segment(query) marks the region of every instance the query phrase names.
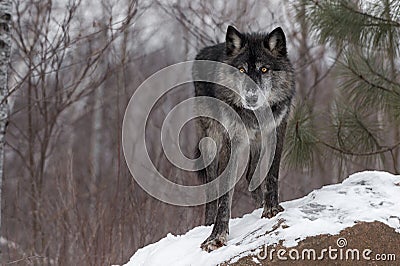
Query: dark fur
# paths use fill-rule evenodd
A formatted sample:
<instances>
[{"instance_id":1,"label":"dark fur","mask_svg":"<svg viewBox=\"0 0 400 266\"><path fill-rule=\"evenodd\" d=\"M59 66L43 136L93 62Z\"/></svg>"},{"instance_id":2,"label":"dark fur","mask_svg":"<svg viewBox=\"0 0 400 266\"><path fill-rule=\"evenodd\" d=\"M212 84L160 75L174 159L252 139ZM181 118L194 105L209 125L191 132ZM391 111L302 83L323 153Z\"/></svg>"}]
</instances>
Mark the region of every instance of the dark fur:
<instances>
[{"instance_id":1,"label":"dark fur","mask_svg":"<svg viewBox=\"0 0 400 266\"><path fill-rule=\"evenodd\" d=\"M245 34L239 32L229 25L226 35L226 42L202 49L197 56L196 60L211 60L225 63L238 68L246 65L246 73L265 92L269 92L270 97L266 100L271 108L276 122L277 145L273 162L266 179L252 194L258 206L264 206L263 217L271 218L284 209L278 203L278 183L279 167L286 127L286 122L294 93L294 76L292 66L287 56L286 40L283 32L279 27L269 34L261 34L257 33ZM201 82L195 82L195 96L211 96L223 101L232 107L245 124L247 130L254 132L250 141L250 159L247 168L246 177L249 181L253 175L258 160L260 156L261 138L259 133L260 127L252 110L246 107L246 101L234 92L216 84ZM227 133L219 123L212 119L200 118L197 124L199 138L210 137L217 143L217 155L213 162L205 169L199 171L199 175L204 182L209 182L221 174L226 167L230 156L231 141L240 141L241 136L237 136L233 140L229 140ZM213 201L206 204L205 225L214 225L211 235L203 242L202 248L207 251L211 251L225 244L229 230L228 226L231 210L233 188L230 192ZM220 79L235 80L227 73L222 73L217 69L211 69L209 75L217 75ZM255 95L254 99L258 99L251 87L242 87L243 95ZM267 74L260 73L260 65L267 66L269 70ZM268 105L264 105L258 108L268 108ZM196 106L200 109L208 106ZM202 155L207 157L207 153ZM234 160L239 158L230 158Z\"/></svg>"}]
</instances>

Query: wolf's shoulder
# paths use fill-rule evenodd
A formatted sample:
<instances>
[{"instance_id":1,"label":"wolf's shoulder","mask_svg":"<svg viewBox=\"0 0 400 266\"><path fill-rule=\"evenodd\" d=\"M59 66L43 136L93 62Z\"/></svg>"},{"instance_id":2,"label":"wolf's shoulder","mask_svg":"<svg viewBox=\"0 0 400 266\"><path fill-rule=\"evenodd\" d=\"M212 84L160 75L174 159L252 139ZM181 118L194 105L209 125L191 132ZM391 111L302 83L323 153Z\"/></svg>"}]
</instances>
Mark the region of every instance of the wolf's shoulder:
<instances>
[{"instance_id":1,"label":"wolf's shoulder","mask_svg":"<svg viewBox=\"0 0 400 266\"><path fill-rule=\"evenodd\" d=\"M200 50L195 59L198 60L204 60L221 61L225 53L225 43L219 43L219 44L208 46Z\"/></svg>"}]
</instances>

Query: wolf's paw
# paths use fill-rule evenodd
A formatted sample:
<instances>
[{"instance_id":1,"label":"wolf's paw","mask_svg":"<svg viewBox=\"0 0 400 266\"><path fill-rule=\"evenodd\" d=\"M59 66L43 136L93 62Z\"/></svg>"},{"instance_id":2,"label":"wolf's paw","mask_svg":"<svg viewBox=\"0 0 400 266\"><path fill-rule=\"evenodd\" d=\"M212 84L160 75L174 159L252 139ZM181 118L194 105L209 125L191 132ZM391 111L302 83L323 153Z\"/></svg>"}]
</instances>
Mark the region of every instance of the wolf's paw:
<instances>
[{"instance_id":1,"label":"wolf's paw","mask_svg":"<svg viewBox=\"0 0 400 266\"><path fill-rule=\"evenodd\" d=\"M262 218L269 218L269 219L275 216L280 212L284 211L284 209L281 205L277 205L277 206L269 208L264 208L263 215L262 213Z\"/></svg>"},{"instance_id":2,"label":"wolf's paw","mask_svg":"<svg viewBox=\"0 0 400 266\"><path fill-rule=\"evenodd\" d=\"M205 251L210 252L215 250L225 245L227 241L227 235L225 232L214 237L211 237L211 236L204 241L201 245L201 248Z\"/></svg>"}]
</instances>

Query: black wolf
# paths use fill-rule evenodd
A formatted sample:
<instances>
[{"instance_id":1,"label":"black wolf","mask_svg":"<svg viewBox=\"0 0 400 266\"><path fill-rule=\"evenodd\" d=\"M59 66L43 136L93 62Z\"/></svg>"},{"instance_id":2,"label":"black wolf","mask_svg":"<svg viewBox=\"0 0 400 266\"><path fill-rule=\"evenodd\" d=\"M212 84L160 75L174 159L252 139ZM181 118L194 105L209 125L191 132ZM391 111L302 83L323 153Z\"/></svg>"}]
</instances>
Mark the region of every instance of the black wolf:
<instances>
[{"instance_id":1,"label":"black wolf","mask_svg":"<svg viewBox=\"0 0 400 266\"><path fill-rule=\"evenodd\" d=\"M293 68L287 56L286 39L283 30L279 27L268 34L252 33L241 33L232 26L229 26L226 33L226 42L204 48L198 53L196 60L210 60L224 63L234 67L243 75L248 75L257 85L256 87L244 84L240 85L239 94L220 85L207 82L195 82L195 96L211 96L224 102L234 109L244 123L250 139L250 156L245 175L248 181L253 176L257 162L260 158L261 148L260 126L255 118L254 111L266 108L271 108L275 122L275 128L277 144L272 165L265 180L257 189L252 192L253 197L258 205L264 208L262 217L271 218L283 210L278 201L278 178L280 161L287 120L295 90ZM200 138L209 137L217 143L217 153L212 163L198 173L200 178L205 182L209 182L215 179L224 170L228 163L231 147L231 141L237 141L241 138L230 140L226 131L216 120L204 118L197 119L197 131ZM228 225L231 213L232 190L217 199L206 204L205 221L206 225L214 224L211 235L202 243L201 248L209 252L218 248L226 243L229 232ZM223 79L230 79L229 73L219 73L215 68L210 75L216 75ZM230 114L221 114L226 119L230 119ZM208 156L206 147L205 154L202 150L202 156ZM197 106L197 108L208 108L205 106ZM233 117L231 123L235 123Z\"/></svg>"}]
</instances>

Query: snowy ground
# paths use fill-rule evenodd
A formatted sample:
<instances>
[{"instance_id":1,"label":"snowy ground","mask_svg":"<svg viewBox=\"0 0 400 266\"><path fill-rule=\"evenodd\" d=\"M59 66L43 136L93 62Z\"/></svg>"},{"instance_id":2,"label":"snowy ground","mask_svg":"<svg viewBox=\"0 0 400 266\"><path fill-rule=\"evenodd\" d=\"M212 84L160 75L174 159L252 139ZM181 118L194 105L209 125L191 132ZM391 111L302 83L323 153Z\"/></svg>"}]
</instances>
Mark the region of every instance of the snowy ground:
<instances>
[{"instance_id":1,"label":"snowy ground","mask_svg":"<svg viewBox=\"0 0 400 266\"><path fill-rule=\"evenodd\" d=\"M384 172L362 172L350 176L340 184L326 186L314 191L302 198L282 203L285 210L272 219L261 218L262 209L256 210L252 213L230 221L230 232L227 245L210 253L201 250L200 245L210 234L211 226L200 226L191 230L184 235L175 236L170 234L156 243L147 246L138 250L126 265L130 266L183 265L214 265L228 260L235 261L242 257L251 254L251 250L257 249L265 244L270 245L282 240L284 246L291 247L307 237L323 234L336 234L345 228L353 226L357 220L367 222L380 221L397 230L400 234L400 177Z\"/></svg>"}]
</instances>

